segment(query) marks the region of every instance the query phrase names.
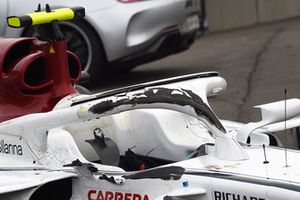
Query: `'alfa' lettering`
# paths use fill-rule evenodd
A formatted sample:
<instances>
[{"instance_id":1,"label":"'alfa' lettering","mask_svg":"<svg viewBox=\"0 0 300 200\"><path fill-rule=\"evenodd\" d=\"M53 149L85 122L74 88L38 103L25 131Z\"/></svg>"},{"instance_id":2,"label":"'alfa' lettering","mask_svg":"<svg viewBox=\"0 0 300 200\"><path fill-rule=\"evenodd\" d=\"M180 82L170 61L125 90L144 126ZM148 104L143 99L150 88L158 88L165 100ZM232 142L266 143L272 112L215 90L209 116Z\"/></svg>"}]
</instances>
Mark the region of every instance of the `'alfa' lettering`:
<instances>
[{"instance_id":1,"label":"'alfa' lettering","mask_svg":"<svg viewBox=\"0 0 300 200\"><path fill-rule=\"evenodd\" d=\"M101 191L92 190L88 191L88 200L149 200L148 194L144 195L133 193L123 193L119 192Z\"/></svg>"},{"instance_id":2,"label":"'alfa' lettering","mask_svg":"<svg viewBox=\"0 0 300 200\"><path fill-rule=\"evenodd\" d=\"M217 200L265 200L264 198L260 198L256 197L243 195L231 193L225 192L214 191L214 199Z\"/></svg>"}]
</instances>

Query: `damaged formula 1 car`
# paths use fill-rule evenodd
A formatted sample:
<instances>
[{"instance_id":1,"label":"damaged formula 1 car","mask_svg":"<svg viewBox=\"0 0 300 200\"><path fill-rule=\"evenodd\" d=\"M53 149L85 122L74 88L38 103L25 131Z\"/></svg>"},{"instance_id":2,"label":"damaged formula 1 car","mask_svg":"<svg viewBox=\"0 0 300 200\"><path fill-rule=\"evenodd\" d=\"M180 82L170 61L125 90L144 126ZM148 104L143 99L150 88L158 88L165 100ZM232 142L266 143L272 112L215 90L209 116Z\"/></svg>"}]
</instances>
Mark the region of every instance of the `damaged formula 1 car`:
<instances>
[{"instance_id":1,"label":"damaged formula 1 car","mask_svg":"<svg viewBox=\"0 0 300 200\"><path fill-rule=\"evenodd\" d=\"M225 87L225 81L214 72L188 75L91 95L79 95L73 86L79 78L80 64L76 56L66 50L64 40L57 26L57 20L67 20L84 16L84 8L63 8L30 14L20 17L9 17L8 25L18 27L34 24L44 31L40 41L34 38L12 39L1 38L0 98L0 199L9 200L35 200L46 199L69 200L143 200L193 199L214 200L267 200L300 199L299 159L300 152L267 146L262 138L255 145L247 144L248 132L243 132L232 135L227 131L208 105L206 97L217 93ZM190 154L190 159L158 166L151 169L129 172L115 166L120 156L121 142L115 141L108 137L102 119L116 114L137 111L141 109L160 113L161 117L172 116L172 124L167 127L183 131L173 138L171 134L162 135L160 147L164 146L166 151L170 144L178 144L178 149L172 150L181 157L169 159L175 160ZM192 152L181 144L192 142L184 136L203 133L197 142L199 147ZM87 147L91 148L101 159L102 164L90 162L83 153ZM159 128L152 125L153 121L146 118L135 131ZM116 119L120 130L126 131L127 121ZM150 142L151 134L142 140L136 139L135 144ZM268 124L264 122L250 129L255 131ZM93 137L89 139L85 138L89 129ZM128 140L123 148L133 145ZM189 124L183 130L182 126L185 123ZM280 116L272 121L281 120ZM257 134L257 138L266 136ZM170 155L171 149L165 155ZM180 146L184 147L180 153ZM167 109L169 113L164 113Z\"/></svg>"}]
</instances>

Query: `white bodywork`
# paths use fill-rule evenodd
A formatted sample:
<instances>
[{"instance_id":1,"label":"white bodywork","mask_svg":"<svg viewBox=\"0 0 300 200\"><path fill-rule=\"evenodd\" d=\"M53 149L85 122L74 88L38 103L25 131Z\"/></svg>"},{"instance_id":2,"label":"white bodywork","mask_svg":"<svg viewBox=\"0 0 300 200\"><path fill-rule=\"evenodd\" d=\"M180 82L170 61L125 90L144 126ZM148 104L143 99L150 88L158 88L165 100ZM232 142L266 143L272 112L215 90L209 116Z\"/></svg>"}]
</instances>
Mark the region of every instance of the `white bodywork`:
<instances>
[{"instance_id":1,"label":"white bodywork","mask_svg":"<svg viewBox=\"0 0 300 200\"><path fill-rule=\"evenodd\" d=\"M100 160L95 151L89 143L84 140L94 139L93 130L97 128L101 128L105 136L111 139L117 143L122 156L130 148L135 147L131 150L140 155L147 155L153 157L174 161L182 160L187 158L189 154L202 144L215 142L212 134L204 123L189 115L175 111L163 109L139 109L107 116L100 119L84 122L84 126L81 123L68 125L63 127L72 134L81 151L86 158L91 161ZM215 95L226 88L226 81L220 77L211 77L213 78L181 82L178 84L173 82L172 86L180 86L180 88L189 89L197 92L207 104L207 96ZM66 106L76 99L81 97L77 97L70 99L66 98L54 109L59 109Z\"/></svg>"},{"instance_id":2,"label":"white bodywork","mask_svg":"<svg viewBox=\"0 0 300 200\"><path fill-rule=\"evenodd\" d=\"M246 200L265 200L300 199L300 156L299 151L287 150L275 147L266 147L264 152L262 144L242 146L236 141L234 133L228 134L223 126L210 109L205 98L224 89L226 85L225 80L215 75L198 74L180 79L162 81L112 95L104 94L98 94L90 96L73 96L67 97L60 102L52 112L33 114L0 123L0 170L0 199L11 200L22 199L26 200L47 199L53 198L55 191L66 187L55 187L41 190L53 182L58 184L61 180L69 180L72 187L70 196L59 196L54 199L89 200L141 200L176 199L231 200L235 199ZM196 157L156 168L138 172L127 172L117 167L91 163L87 159L93 159L93 149L83 141L88 138L93 139L91 133L96 128L101 128L106 136L116 141L121 152L135 144L134 151L141 153L150 152L152 156L161 156L166 159L183 159L199 146L203 147L204 151ZM213 145L205 145L208 143L216 143ZM81 155L84 151L88 155Z\"/></svg>"}]
</instances>

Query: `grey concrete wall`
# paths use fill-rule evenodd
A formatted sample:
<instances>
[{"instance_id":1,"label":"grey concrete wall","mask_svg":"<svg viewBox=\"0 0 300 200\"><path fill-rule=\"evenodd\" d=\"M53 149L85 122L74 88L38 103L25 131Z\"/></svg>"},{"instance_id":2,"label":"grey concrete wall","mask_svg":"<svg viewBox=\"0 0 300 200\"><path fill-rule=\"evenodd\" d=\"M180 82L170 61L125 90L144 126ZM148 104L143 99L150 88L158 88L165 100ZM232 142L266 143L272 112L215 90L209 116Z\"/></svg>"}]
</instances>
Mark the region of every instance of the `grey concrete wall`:
<instances>
[{"instance_id":1,"label":"grey concrete wall","mask_svg":"<svg viewBox=\"0 0 300 200\"><path fill-rule=\"evenodd\" d=\"M258 0L258 22L267 22L285 19L293 17L300 16L300 1L298 0Z\"/></svg>"},{"instance_id":2,"label":"grey concrete wall","mask_svg":"<svg viewBox=\"0 0 300 200\"><path fill-rule=\"evenodd\" d=\"M279 20L285 19L293 17L300 16L300 0L206 0L207 18L208 16L209 30L212 31L225 30L234 28L243 27L259 23L269 22Z\"/></svg>"},{"instance_id":3,"label":"grey concrete wall","mask_svg":"<svg viewBox=\"0 0 300 200\"><path fill-rule=\"evenodd\" d=\"M256 9L256 4L255 0L206 0L206 5L209 28L210 31L223 30L254 24L257 22Z\"/></svg>"}]
</instances>

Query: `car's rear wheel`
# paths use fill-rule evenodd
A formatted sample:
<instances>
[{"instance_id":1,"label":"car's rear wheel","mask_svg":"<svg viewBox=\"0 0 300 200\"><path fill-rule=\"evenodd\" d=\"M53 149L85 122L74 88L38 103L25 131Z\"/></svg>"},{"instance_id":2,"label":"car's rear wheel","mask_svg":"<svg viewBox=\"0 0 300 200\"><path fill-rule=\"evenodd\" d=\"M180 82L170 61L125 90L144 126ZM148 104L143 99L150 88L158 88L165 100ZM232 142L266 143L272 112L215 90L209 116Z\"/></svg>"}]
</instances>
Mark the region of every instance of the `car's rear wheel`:
<instances>
[{"instance_id":1,"label":"car's rear wheel","mask_svg":"<svg viewBox=\"0 0 300 200\"><path fill-rule=\"evenodd\" d=\"M87 72L90 76L90 83L98 83L105 70L108 65L104 49L102 43L100 39L93 28L89 24L83 20L77 20L75 21L61 22L60 27L66 39L67 43L68 50L69 50L76 54L79 58L81 62L83 68L82 70ZM23 32L22 36L37 36L33 29L29 28Z\"/></svg>"}]
</instances>

